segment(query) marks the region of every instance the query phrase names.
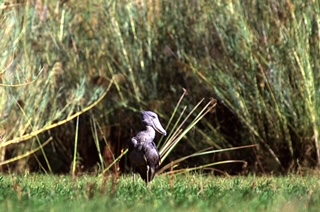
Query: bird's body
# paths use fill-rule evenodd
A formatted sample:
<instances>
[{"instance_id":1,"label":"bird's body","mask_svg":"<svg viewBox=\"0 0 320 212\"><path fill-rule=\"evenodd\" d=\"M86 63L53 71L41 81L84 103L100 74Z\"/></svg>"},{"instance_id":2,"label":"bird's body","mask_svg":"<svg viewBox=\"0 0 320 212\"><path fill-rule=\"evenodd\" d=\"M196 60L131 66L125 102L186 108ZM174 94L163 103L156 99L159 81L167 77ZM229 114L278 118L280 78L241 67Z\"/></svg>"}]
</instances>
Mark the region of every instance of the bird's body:
<instances>
[{"instance_id":1,"label":"bird's body","mask_svg":"<svg viewBox=\"0 0 320 212\"><path fill-rule=\"evenodd\" d=\"M149 111L143 111L143 121L146 125L146 130L139 132L136 136L131 139L130 148L131 151L129 157L132 165L135 169L140 175L143 180L148 184L154 177L159 166L160 160L160 156L156 145L154 142L156 131L166 136L166 132L161 125L157 115L153 112Z\"/></svg>"}]
</instances>

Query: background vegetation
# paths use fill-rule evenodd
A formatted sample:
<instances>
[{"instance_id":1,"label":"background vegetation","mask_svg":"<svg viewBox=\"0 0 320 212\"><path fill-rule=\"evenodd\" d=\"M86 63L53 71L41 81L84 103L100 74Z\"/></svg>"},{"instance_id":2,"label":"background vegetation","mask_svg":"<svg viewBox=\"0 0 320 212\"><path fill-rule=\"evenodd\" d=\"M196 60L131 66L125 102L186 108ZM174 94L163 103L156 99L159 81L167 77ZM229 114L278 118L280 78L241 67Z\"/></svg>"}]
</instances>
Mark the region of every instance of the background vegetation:
<instances>
[{"instance_id":1,"label":"background vegetation","mask_svg":"<svg viewBox=\"0 0 320 212\"><path fill-rule=\"evenodd\" d=\"M43 0L27 1L7 1L1 2L0 59L1 74L0 99L1 124L0 165L3 171L16 172L40 171L58 173L92 171L100 171L110 166L115 171L127 171L126 156L122 157L119 165L112 166L115 158L124 155L127 142L138 129L139 117L138 110L153 110L158 112L165 127L173 113L172 124L179 120L179 113L185 119L187 112L193 111L184 124L190 123L199 114L204 103L194 111L193 109L202 98L217 98L217 105L197 123L174 149L175 154L168 155L166 163L209 147L216 150L254 144L256 148L228 151L192 158L179 165L183 167L192 167L230 159L247 161L247 167L240 163L215 167L230 173L277 173L298 172L318 166L320 162L319 149L319 105L320 9L319 1L288 0L284 1L271 0L267 1L206 1L202 0L156 1L146 0L122 1L47 1ZM182 87L189 91L180 104L176 104L183 92ZM169 125L165 128L169 131L174 125Z\"/></svg>"}]
</instances>

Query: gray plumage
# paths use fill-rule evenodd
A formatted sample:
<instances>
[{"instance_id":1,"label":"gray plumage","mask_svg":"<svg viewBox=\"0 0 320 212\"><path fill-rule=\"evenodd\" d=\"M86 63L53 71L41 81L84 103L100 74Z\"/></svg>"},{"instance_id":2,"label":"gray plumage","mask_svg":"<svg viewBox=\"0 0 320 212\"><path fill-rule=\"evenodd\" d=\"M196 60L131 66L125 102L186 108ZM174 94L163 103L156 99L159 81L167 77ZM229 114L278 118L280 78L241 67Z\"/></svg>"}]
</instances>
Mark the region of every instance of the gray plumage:
<instances>
[{"instance_id":1,"label":"gray plumage","mask_svg":"<svg viewBox=\"0 0 320 212\"><path fill-rule=\"evenodd\" d=\"M142 111L143 121L146 126L146 130L139 132L136 136L131 139L130 148L131 151L129 155L129 158L133 167L140 175L143 180L148 184L154 177L158 169L160 160L160 156L156 145L154 142L156 131L161 134L166 135L166 131L165 130L160 123L157 114L151 111Z\"/></svg>"}]
</instances>

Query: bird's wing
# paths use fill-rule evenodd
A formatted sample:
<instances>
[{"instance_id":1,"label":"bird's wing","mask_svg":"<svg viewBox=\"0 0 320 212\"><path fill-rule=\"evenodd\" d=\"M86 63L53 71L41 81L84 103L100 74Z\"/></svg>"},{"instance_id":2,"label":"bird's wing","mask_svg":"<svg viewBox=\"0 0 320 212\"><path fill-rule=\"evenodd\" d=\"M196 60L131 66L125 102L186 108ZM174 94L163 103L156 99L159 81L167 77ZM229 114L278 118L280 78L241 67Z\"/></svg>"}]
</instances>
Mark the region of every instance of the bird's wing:
<instances>
[{"instance_id":1,"label":"bird's wing","mask_svg":"<svg viewBox=\"0 0 320 212\"><path fill-rule=\"evenodd\" d=\"M153 141L152 143L148 143L144 145L143 144L143 149L145 157L147 164L153 166L157 167L159 164L160 160L160 156L157 148Z\"/></svg>"},{"instance_id":2,"label":"bird's wing","mask_svg":"<svg viewBox=\"0 0 320 212\"><path fill-rule=\"evenodd\" d=\"M139 143L137 139L134 137L131 139L131 146L132 148L136 148L137 147Z\"/></svg>"},{"instance_id":3,"label":"bird's wing","mask_svg":"<svg viewBox=\"0 0 320 212\"><path fill-rule=\"evenodd\" d=\"M160 160L160 156L156 146L153 142L152 142L144 145L143 144L144 157L146 164L149 168L149 171L148 176L150 182L154 177L159 167Z\"/></svg>"}]
</instances>

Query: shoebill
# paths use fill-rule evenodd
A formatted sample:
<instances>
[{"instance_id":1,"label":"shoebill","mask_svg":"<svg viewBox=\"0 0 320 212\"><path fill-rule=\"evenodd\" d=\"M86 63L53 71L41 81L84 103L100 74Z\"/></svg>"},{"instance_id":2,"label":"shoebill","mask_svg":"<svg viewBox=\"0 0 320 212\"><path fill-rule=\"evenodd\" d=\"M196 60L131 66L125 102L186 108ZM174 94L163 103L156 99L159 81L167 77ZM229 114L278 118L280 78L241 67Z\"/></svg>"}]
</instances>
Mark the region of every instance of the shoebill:
<instances>
[{"instance_id":1,"label":"shoebill","mask_svg":"<svg viewBox=\"0 0 320 212\"><path fill-rule=\"evenodd\" d=\"M157 114L151 111L143 111L142 116L143 120L142 121L146 127L144 131L139 132L136 136L131 139L130 146L130 152L129 157L131 164L135 170L139 173L141 177L147 184L152 181L158 169L160 160L160 156L156 145L154 142L156 131L162 135L166 135L166 131L162 126L160 122Z\"/></svg>"}]
</instances>

